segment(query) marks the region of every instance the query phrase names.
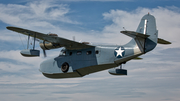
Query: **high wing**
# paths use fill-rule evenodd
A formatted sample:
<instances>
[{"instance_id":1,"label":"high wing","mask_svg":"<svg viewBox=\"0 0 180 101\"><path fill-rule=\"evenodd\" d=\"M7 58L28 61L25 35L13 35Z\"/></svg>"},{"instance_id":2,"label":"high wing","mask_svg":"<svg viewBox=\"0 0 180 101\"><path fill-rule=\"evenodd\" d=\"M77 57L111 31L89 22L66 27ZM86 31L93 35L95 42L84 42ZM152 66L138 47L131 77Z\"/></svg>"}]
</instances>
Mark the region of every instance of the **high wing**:
<instances>
[{"instance_id":1,"label":"high wing","mask_svg":"<svg viewBox=\"0 0 180 101\"><path fill-rule=\"evenodd\" d=\"M60 46L65 47L67 48L65 49L74 50L84 49L88 48L93 47L95 46L84 44L85 43L80 43L73 41L63 38L55 36L50 36L47 34L45 34L29 30L16 27L14 27L8 26L7 29L23 34L29 36L33 37L46 41L57 44L60 44Z\"/></svg>"}]
</instances>

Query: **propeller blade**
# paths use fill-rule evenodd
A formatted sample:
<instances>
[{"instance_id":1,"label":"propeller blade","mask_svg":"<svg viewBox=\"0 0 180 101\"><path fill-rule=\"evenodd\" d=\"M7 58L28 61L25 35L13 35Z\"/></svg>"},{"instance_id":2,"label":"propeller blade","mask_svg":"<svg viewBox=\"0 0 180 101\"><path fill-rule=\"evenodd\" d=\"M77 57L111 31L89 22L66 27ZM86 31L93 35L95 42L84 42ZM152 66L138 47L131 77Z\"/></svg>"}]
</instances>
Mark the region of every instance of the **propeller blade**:
<instances>
[{"instance_id":1,"label":"propeller blade","mask_svg":"<svg viewBox=\"0 0 180 101\"><path fill-rule=\"evenodd\" d=\"M44 57L47 57L46 52L47 51L43 50Z\"/></svg>"},{"instance_id":2,"label":"propeller blade","mask_svg":"<svg viewBox=\"0 0 180 101\"><path fill-rule=\"evenodd\" d=\"M39 42L41 40L36 38L35 37L35 41ZM34 36L32 39L34 40Z\"/></svg>"}]
</instances>

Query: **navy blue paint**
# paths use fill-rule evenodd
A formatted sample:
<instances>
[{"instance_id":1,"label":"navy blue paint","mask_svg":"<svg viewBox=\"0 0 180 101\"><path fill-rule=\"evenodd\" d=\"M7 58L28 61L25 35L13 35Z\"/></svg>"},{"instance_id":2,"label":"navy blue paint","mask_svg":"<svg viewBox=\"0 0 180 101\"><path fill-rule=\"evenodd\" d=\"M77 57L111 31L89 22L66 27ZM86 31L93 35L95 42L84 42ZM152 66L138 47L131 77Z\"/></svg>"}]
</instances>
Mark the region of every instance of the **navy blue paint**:
<instances>
[{"instance_id":1,"label":"navy blue paint","mask_svg":"<svg viewBox=\"0 0 180 101\"><path fill-rule=\"evenodd\" d=\"M66 54L68 55L64 55L66 56L61 55L55 58L54 60L57 61L57 64L60 69L61 67L61 65L65 62L66 62L70 65L68 66L72 66L72 68L74 71L78 69L86 67L91 66L97 65L97 61L96 57L95 48L88 48L90 49L76 50L66 50ZM88 51L91 51L91 54L87 54ZM82 53L78 55L77 52L81 52ZM70 56L69 53L72 52L72 53Z\"/></svg>"},{"instance_id":2,"label":"navy blue paint","mask_svg":"<svg viewBox=\"0 0 180 101\"><path fill-rule=\"evenodd\" d=\"M120 58L124 57L125 54L125 50L124 47L121 46L119 46L119 47L118 47L114 50L114 54L116 58ZM124 50L122 53L122 56L118 55L117 57L117 53L116 50L120 50L118 49L121 47L121 50Z\"/></svg>"},{"instance_id":3,"label":"navy blue paint","mask_svg":"<svg viewBox=\"0 0 180 101\"><path fill-rule=\"evenodd\" d=\"M153 42L151 39L147 38L145 41L145 52L148 52L152 50L156 47L157 43Z\"/></svg>"}]
</instances>

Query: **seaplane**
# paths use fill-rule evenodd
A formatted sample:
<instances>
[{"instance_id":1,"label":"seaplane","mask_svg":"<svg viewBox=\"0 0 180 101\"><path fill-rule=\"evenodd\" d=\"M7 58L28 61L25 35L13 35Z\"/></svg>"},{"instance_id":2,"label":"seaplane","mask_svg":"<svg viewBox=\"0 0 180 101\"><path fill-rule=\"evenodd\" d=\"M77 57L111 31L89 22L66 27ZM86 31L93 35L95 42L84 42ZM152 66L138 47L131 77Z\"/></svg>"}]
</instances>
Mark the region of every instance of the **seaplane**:
<instances>
[{"instance_id":1,"label":"seaplane","mask_svg":"<svg viewBox=\"0 0 180 101\"><path fill-rule=\"evenodd\" d=\"M171 44L171 42L165 40L160 38L158 38L158 31L156 25L156 20L154 16L148 13L148 14L144 15L142 18L136 31L129 31L125 30L119 32L121 33L128 36L132 38L127 44L116 46L118 45L93 45L88 43L90 42L78 42L60 37L59 38L57 34L44 34L39 32L33 31L26 29L10 26L7 27L8 30L14 31L28 36L28 42L30 37L34 37L34 44L32 49L27 49L23 50L20 52L22 56L29 57L36 57L40 56L40 50L36 50L35 47L35 43L36 39L40 39L39 44L40 46L43 50L44 55L46 58L46 50L48 50L60 48L60 56L59 54L55 57L51 59L48 59L42 62L40 65L39 71L46 77L50 78L55 79L67 78L82 77L86 75L100 71L109 69L108 72L113 75L127 75L127 70L122 68L122 64L124 64L133 59L141 59L138 57L149 52L153 50L157 45L158 44Z\"/></svg>"}]
</instances>

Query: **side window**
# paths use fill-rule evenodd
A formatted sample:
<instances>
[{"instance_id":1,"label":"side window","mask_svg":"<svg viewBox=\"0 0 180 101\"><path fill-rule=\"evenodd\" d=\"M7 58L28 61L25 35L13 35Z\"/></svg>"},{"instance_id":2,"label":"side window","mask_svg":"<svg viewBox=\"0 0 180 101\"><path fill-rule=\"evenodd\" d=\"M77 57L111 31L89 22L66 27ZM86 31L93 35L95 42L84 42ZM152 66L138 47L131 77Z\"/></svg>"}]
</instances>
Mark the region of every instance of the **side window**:
<instances>
[{"instance_id":1,"label":"side window","mask_svg":"<svg viewBox=\"0 0 180 101\"><path fill-rule=\"evenodd\" d=\"M81 51L77 51L77 55L81 55L83 53Z\"/></svg>"},{"instance_id":2,"label":"side window","mask_svg":"<svg viewBox=\"0 0 180 101\"><path fill-rule=\"evenodd\" d=\"M72 54L72 52L69 52L70 57Z\"/></svg>"},{"instance_id":3,"label":"side window","mask_svg":"<svg viewBox=\"0 0 180 101\"><path fill-rule=\"evenodd\" d=\"M62 55L66 55L66 50L64 49L63 48L60 52L60 57Z\"/></svg>"},{"instance_id":4,"label":"side window","mask_svg":"<svg viewBox=\"0 0 180 101\"><path fill-rule=\"evenodd\" d=\"M88 55L92 54L92 51L87 51L86 55L87 54Z\"/></svg>"}]
</instances>

